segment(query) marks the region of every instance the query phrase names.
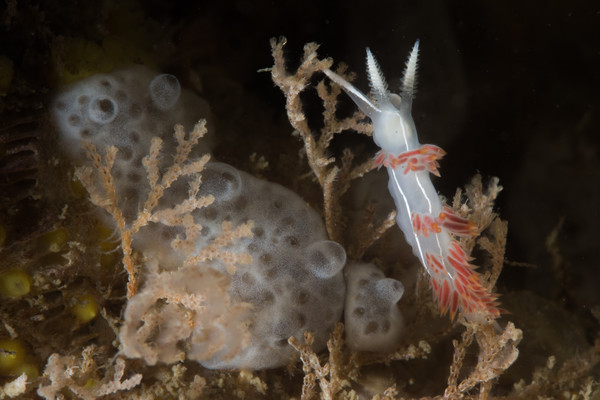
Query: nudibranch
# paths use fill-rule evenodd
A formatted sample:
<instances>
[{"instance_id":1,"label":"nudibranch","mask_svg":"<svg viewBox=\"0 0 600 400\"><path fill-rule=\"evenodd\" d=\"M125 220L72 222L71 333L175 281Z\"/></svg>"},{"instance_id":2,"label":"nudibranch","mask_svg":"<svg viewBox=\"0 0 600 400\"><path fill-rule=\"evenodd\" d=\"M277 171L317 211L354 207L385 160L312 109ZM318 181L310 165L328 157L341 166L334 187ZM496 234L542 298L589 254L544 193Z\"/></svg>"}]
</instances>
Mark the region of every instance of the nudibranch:
<instances>
[{"instance_id":1,"label":"nudibranch","mask_svg":"<svg viewBox=\"0 0 600 400\"><path fill-rule=\"evenodd\" d=\"M373 140L381 149L376 156L377 165L386 167L389 175L388 188L397 208L397 223L416 256L429 274L431 286L442 315L448 312L453 319L459 311L469 320L480 320L485 316L498 317L501 312L498 307L497 296L483 286L480 276L456 236L477 235L477 227L473 222L458 215L449 207L442 202L430 179L429 172L439 177L438 162L446 153L436 145L420 145L411 112L416 89L419 42L417 40L408 58L404 72L400 95L390 93L383 75L371 51L367 47L367 71L371 88L371 99L334 72L326 69L325 74L343 89L356 104L372 121L374 129Z\"/></svg>"}]
</instances>

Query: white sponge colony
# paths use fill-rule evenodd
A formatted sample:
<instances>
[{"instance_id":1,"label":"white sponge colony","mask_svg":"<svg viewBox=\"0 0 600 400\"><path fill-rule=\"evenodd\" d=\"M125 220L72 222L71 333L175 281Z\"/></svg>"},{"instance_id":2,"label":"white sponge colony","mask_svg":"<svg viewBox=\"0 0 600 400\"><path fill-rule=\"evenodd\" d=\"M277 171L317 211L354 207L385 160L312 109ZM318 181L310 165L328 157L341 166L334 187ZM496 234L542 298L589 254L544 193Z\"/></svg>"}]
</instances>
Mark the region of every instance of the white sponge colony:
<instances>
[{"instance_id":1,"label":"white sponge colony","mask_svg":"<svg viewBox=\"0 0 600 400\"><path fill-rule=\"evenodd\" d=\"M207 103L188 90L182 90L177 77L167 74L157 74L145 67L137 65L128 69L116 71L109 74L98 74L80 81L63 89L56 97L51 107L52 116L60 133L59 138L62 150L78 165L86 164L87 156L81 145L82 142L91 142L102 152L105 147L112 145L118 148L117 158L112 171L117 185L123 191L119 194L121 198L140 199L142 193L148 190L144 169L141 160L148 153L151 137L162 137L165 142L165 151L170 151L174 146L172 135L174 125L178 123L190 130L200 118L206 118L209 113L209 107ZM137 203L129 202L129 204L119 204L125 209L125 216L128 221L137 211Z\"/></svg>"},{"instance_id":2,"label":"white sponge colony","mask_svg":"<svg viewBox=\"0 0 600 400\"><path fill-rule=\"evenodd\" d=\"M396 303L400 300L404 292L404 288L401 282L387 277L373 264L348 264L345 271L347 286L347 292L345 312L346 338L348 346L354 350L363 351L393 351L403 331L403 319Z\"/></svg>"},{"instance_id":3,"label":"white sponge colony","mask_svg":"<svg viewBox=\"0 0 600 400\"><path fill-rule=\"evenodd\" d=\"M211 162L205 168L198 196L211 195L216 197L212 205L191 212L195 222L203 226L194 244L197 252L211 245L222 231L223 221L229 221L234 227L253 220L253 237L236 239L226 251L251 254L253 262L248 265L240 265L232 276L228 291L232 301L252 304L252 310L248 326L252 342L241 351L226 347L207 358L196 358L205 366L211 368L269 368L287 364L296 352L287 342L290 336L302 337L305 331L313 331L315 339L314 349L323 349L335 323L340 320L344 305L345 286L342 271L347 258L343 246L328 240L321 217L293 192L278 185L259 180L226 164ZM189 128L209 109L202 101L184 90L174 76L165 74L157 75L142 66L127 70L93 76L63 90L54 101L52 111L64 150L75 164L90 164L80 144L86 142L93 144L102 152L107 146L116 146L118 151L112 171L120 207L127 221L132 221L150 190L142 160L148 154L152 137L160 137L164 141L163 154L174 154L173 126L178 122ZM133 246L158 265L157 274L163 272L184 277L191 269L181 269L186 254L170 245L177 235L184 235L183 228L158 221L140 229L133 239ZM179 178L160 199L157 209L169 208L187 198L189 194L189 180ZM161 337L180 341L169 329L180 325L178 313L166 314ZM232 273L219 260L197 266L196 272L213 269L228 275ZM146 304L142 297L147 295L143 289L128 302L133 307ZM157 352L152 361L172 362L172 355ZM123 335L134 335L138 321L125 321L125 326L134 326L134 332L121 331ZM173 160L166 155L158 169L163 170ZM204 332L200 323L193 337L202 338ZM194 292L194 279L190 276L187 290ZM176 343L162 343L165 349L177 348ZM196 352L189 346L187 356L194 359ZM137 315L134 309L125 312L126 318ZM210 345L209 337L197 346ZM145 348L147 343L138 343L138 348Z\"/></svg>"},{"instance_id":4,"label":"white sponge colony","mask_svg":"<svg viewBox=\"0 0 600 400\"><path fill-rule=\"evenodd\" d=\"M98 74L64 88L54 100L51 109L56 125L61 133L60 138L66 152L77 161L84 161L81 145L81 140L90 140L96 145L114 145L122 152L132 157L147 149L145 145L154 136L162 137L172 131L175 124L180 123L189 129L202 117L208 115L208 103L186 90L182 90L179 82L175 76L167 74L158 74L140 65L108 74Z\"/></svg>"},{"instance_id":5,"label":"white sponge colony","mask_svg":"<svg viewBox=\"0 0 600 400\"><path fill-rule=\"evenodd\" d=\"M339 321L345 305L347 341L350 347L359 350L381 351L394 348L402 331L402 318L396 306L404 291L400 282L387 278L372 264L349 265L346 277L348 294L344 302L346 287L342 271L346 262L346 254L342 246L329 240L322 219L302 198L282 186L257 179L226 164L211 161L205 167L198 196L211 195L216 199L211 205L192 211L193 221L203 227L193 243L197 252L213 244L222 231L224 221L229 221L233 228L253 220L253 236L236 239L226 251L249 254L253 261L230 271L220 260L181 268L186 255L170 246L173 240L184 233L183 228L171 226L167 221L156 221L142 228L134 237L133 246L156 265L155 277L163 273L186 282L186 291L195 294L197 277L212 269L231 277L231 282L227 290L232 301L251 305L248 323L251 343L240 350L227 345L236 341L220 341L221 347L202 358L192 345L182 346L188 358L196 359L207 368L238 368L261 369L286 365L296 353L287 341L291 335L301 339L305 331L312 331L315 337L313 348L317 352L324 348L335 323ZM58 95L51 108L63 149L76 165L90 164L80 142L92 143L102 152L107 146L116 146L118 150L112 172L121 208L127 221L132 221L150 190L142 160L148 153L152 137L162 137L164 154L174 154L173 126L178 122L189 128L209 112L206 103L181 87L176 77L166 74L158 75L140 66L127 70L94 76L68 87ZM174 349L191 334L195 338L194 347L210 346L210 338L205 338L202 323L175 334L170 330L181 327L181 312L162 313L161 338L173 338L173 343L156 343L166 351L155 352L151 362L172 362ZM132 349L146 348L147 343L131 343L135 339L141 312L146 303L153 304L152 293L145 293L144 288L130 300L124 326L132 327L133 331L122 330L122 343L130 343ZM170 208L189 196L189 180L178 178L160 200L157 209ZM166 155L158 169L164 170L173 160ZM220 315L221 320L239 319L238 315Z\"/></svg>"},{"instance_id":6,"label":"white sponge colony","mask_svg":"<svg viewBox=\"0 0 600 400\"><path fill-rule=\"evenodd\" d=\"M213 242L221 230L222 221L231 221L234 227L253 220L253 238L239 238L227 249L233 252L251 254L252 264L238 266L232 278L229 293L233 301L250 303L253 307L250 323L251 344L232 358L227 347L208 360L198 360L207 368L240 368L261 369L286 365L296 352L288 343L288 337L295 336L301 340L305 331L312 331L315 338L314 349L323 349L335 323L340 320L344 304L345 287L342 272L346 259L346 253L341 245L328 239L321 217L293 192L279 185L260 180L223 163L210 162L202 173L202 183L199 195L211 194L216 197L214 203L193 213L195 220L204 226L196 243L197 251ZM169 245L178 232L165 225L153 224L139 232L136 246L143 247L145 254L161 260L161 266L177 262ZM217 260L198 267L203 268L211 267L227 275L226 266ZM165 197L166 202L181 200Z\"/></svg>"}]
</instances>

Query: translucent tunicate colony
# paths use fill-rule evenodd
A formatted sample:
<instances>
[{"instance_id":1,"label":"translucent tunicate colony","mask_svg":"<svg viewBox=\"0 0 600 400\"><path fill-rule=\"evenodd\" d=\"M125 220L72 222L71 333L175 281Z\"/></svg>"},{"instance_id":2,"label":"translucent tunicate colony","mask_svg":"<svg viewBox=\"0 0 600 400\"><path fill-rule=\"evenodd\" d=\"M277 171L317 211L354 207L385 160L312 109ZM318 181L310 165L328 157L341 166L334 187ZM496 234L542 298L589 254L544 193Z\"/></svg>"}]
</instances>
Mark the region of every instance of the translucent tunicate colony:
<instances>
[{"instance_id":1,"label":"translucent tunicate colony","mask_svg":"<svg viewBox=\"0 0 600 400\"><path fill-rule=\"evenodd\" d=\"M227 164L211 161L203 168L198 196L215 196L211 205L192 210L193 223L203 226L190 248L176 249L171 244L185 233L184 227L156 219L134 235L133 247L149 260L145 266L146 286L129 300L120 334L124 354L131 357L143 357L149 364L178 361L182 351L208 368L238 368L261 369L286 365L296 352L287 342L291 335L301 339L305 331L314 332L314 350L323 349L335 323L339 321L345 306L349 345L359 350L380 350L394 345L401 330L401 317L395 305L402 295L402 284L386 278L373 266L352 266L346 277L349 289L347 298L343 270L346 263L346 252L340 244L329 240L321 217L297 194L279 185L260 180ZM95 146L102 154L104 148L115 146L118 150L112 172L116 192L125 220L129 223L134 220L150 190L143 158L148 154L152 138L157 137L163 141L164 156L160 157L159 169L162 173L172 160L176 144L172 134L174 124L180 123L189 128L208 111L207 103L182 88L175 75L157 74L143 67L94 76L66 88L54 100L52 111L64 152L77 165L90 165L81 143ZM217 258L197 265L184 265L184 261L216 241L222 231L224 221L238 227L252 220L252 237L237 238L226 249L232 253L250 255L253 262L231 269ZM178 291L183 297L198 294L211 298L214 329L208 330L198 313L190 324L188 313L170 302L157 307L156 298ZM160 198L157 209L166 209L189 197L190 178L179 178ZM141 321L152 319L158 326L154 344L146 342L148 335L137 335L140 331L153 329ZM205 280L210 278L219 281L221 286L206 294ZM226 291L236 308L218 304L219 298ZM249 333L249 343L242 346L235 336ZM220 343L219 351L209 351L214 340ZM198 157L207 150L202 147L199 152L190 154L190 158ZM207 337L207 332L218 333L223 338ZM226 345L238 342L236 347Z\"/></svg>"},{"instance_id":2,"label":"translucent tunicate colony","mask_svg":"<svg viewBox=\"0 0 600 400\"><path fill-rule=\"evenodd\" d=\"M397 304L404 292L404 288L401 282L390 278L386 278L382 272L372 264L363 264L353 263L346 266L345 272L347 287L347 292L345 312L346 338L349 346L355 350L368 351L392 351L397 344L403 329L403 320Z\"/></svg>"},{"instance_id":3,"label":"translucent tunicate colony","mask_svg":"<svg viewBox=\"0 0 600 400\"><path fill-rule=\"evenodd\" d=\"M110 145L118 147L117 158L113 167L113 174L117 185L122 189L121 198L140 199L143 193L148 190L147 182L143 179L146 173L142 164L143 157L147 155L152 137L163 137L167 151L174 148L172 132L175 124L181 124L190 130L200 118L206 118L209 113L209 106L205 101L187 90L182 90L176 76L164 74L158 75L144 66L135 66L128 69L115 71L109 74L98 74L68 86L59 93L54 100L51 109L54 121L60 133L61 148L78 166L87 163L87 155L81 144L87 140L101 150ZM131 220L137 211L137 202L130 201L122 205L127 219Z\"/></svg>"},{"instance_id":4,"label":"translucent tunicate colony","mask_svg":"<svg viewBox=\"0 0 600 400\"><path fill-rule=\"evenodd\" d=\"M318 214L293 192L279 185L257 179L226 164L210 162L204 172L200 195L212 194L216 198L213 204L194 213L194 217L203 227L200 238L195 241L198 251L214 241L221 230L221 222L226 220L237 226L249 220L253 221L253 238L240 238L229 248L233 251L252 255L252 263L238 267L233 275L229 292L233 300L252 304L251 344L229 361L217 355L200 363L209 368L245 368L260 369L284 365L295 353L287 341L290 336L302 337L304 331L313 331L315 338L315 348L323 348L335 323L341 318L345 292L342 270L346 260L345 250L338 243L328 240L323 222ZM178 256L167 244L180 232L162 224L153 224L140 232L138 245L154 258L161 260L161 265L177 265ZM216 261L203 265L227 274L227 269L220 261ZM178 201L174 198L185 193L175 193L174 197L167 195L162 199L167 203Z\"/></svg>"}]
</instances>

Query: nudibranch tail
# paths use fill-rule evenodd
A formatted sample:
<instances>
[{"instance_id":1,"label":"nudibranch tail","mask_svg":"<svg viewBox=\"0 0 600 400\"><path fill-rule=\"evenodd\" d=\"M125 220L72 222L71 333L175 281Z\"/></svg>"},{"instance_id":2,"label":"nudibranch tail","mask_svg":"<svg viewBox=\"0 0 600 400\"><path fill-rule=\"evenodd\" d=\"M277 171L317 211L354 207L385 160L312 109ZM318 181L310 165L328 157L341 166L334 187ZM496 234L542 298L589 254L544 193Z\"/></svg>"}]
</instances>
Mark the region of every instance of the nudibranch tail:
<instances>
[{"instance_id":1,"label":"nudibranch tail","mask_svg":"<svg viewBox=\"0 0 600 400\"><path fill-rule=\"evenodd\" d=\"M411 96L412 98L416 94L417 78L418 57L419 51L419 40L417 40L414 45L406 63L402 81L402 86L401 90L403 95Z\"/></svg>"},{"instance_id":2,"label":"nudibranch tail","mask_svg":"<svg viewBox=\"0 0 600 400\"><path fill-rule=\"evenodd\" d=\"M480 276L475 270L475 266L469 263L470 258L465 253L458 241L451 239L446 260L430 252L425 252L426 268L430 274L430 282L434 296L437 302L442 315L448 313L453 320L459 310L469 319L477 319L487 315L496 318L500 316L501 311L498 307L497 295L489 292L482 284Z\"/></svg>"}]
</instances>

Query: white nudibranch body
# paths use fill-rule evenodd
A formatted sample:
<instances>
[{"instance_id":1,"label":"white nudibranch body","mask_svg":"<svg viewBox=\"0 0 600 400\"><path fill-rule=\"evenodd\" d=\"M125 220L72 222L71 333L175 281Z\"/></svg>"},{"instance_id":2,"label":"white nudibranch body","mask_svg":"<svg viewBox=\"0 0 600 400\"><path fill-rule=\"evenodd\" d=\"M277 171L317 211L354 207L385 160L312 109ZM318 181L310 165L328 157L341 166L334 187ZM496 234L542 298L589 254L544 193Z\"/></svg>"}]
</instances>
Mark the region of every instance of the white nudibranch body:
<instances>
[{"instance_id":1,"label":"white nudibranch body","mask_svg":"<svg viewBox=\"0 0 600 400\"><path fill-rule=\"evenodd\" d=\"M442 314L449 312L453 318L459 310L466 318L478 318L488 315L496 318L500 313L495 295L483 286L479 276L469 262L469 258L454 235L477 235L477 229L474 223L457 215L447 206L442 203L431 181L429 173L439 176L438 161L446 153L435 145L420 145L411 112L413 100L415 96L419 45L417 40L409 56L403 76L401 92L398 96L389 92L383 75L371 51L367 47L367 70L371 86L371 98L366 96L351 84L332 71L326 69L325 74L341 87L357 105L372 121L374 127L373 140L382 150L376 154L376 163L387 168L389 177L388 188L397 208L397 223L403 232L415 255L430 275L430 282Z\"/></svg>"}]
</instances>

